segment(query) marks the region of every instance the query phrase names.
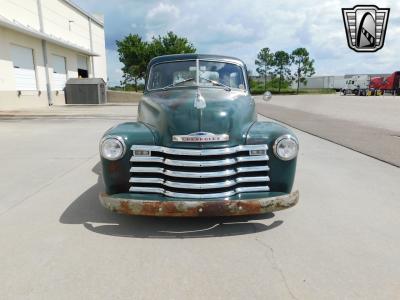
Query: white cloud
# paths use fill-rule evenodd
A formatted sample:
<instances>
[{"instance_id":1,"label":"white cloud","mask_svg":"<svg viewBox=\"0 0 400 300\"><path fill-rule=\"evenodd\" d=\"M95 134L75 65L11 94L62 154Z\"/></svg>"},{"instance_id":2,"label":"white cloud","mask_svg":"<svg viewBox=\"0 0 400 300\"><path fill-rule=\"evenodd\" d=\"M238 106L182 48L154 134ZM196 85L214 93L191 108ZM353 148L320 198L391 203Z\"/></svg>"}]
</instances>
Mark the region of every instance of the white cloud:
<instances>
[{"instance_id":1,"label":"white cloud","mask_svg":"<svg viewBox=\"0 0 400 300\"><path fill-rule=\"evenodd\" d=\"M154 7L149 10L146 15L146 25L150 28L160 28L164 26L168 26L170 24L174 22L179 18L180 12L179 8L178 8L174 5L166 3L160 2Z\"/></svg>"}]
</instances>

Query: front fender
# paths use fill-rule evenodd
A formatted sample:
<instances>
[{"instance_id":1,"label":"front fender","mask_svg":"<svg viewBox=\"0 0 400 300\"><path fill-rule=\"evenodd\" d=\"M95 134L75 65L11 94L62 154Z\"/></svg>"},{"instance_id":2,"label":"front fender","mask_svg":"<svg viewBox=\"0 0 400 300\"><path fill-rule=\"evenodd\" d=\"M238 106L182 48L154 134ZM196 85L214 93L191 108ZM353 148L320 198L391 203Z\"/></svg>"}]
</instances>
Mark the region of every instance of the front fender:
<instances>
[{"instance_id":1,"label":"front fender","mask_svg":"<svg viewBox=\"0 0 400 300\"><path fill-rule=\"evenodd\" d=\"M251 127L248 132L246 140L246 144L267 144L268 146L269 165L270 169L269 173L270 181L270 190L273 192L279 192L290 193L294 182L296 168L297 158L289 161L283 161L276 157L273 150L273 146L277 138L285 134L289 134L297 138L291 130L274 122L255 122Z\"/></svg>"},{"instance_id":2,"label":"front fender","mask_svg":"<svg viewBox=\"0 0 400 300\"><path fill-rule=\"evenodd\" d=\"M132 155L130 149L132 145L155 145L155 138L151 130L145 125L139 122L126 122L118 125L106 131L103 137L108 136L119 136L124 140L126 147L126 151L124 155L121 159L114 161L107 160L101 157L101 161L103 172L103 178L105 185L106 192L111 195L117 193L129 192L130 164L130 159Z\"/></svg>"}]
</instances>

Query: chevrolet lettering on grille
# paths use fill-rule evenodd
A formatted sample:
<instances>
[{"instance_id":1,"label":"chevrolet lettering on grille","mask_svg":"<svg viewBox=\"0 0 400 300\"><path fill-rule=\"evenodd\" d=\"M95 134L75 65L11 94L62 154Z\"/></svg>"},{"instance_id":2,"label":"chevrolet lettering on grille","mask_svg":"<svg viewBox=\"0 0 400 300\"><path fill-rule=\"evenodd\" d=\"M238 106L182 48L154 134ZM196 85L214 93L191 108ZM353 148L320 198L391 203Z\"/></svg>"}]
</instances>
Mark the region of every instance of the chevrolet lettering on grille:
<instances>
[{"instance_id":1,"label":"chevrolet lettering on grille","mask_svg":"<svg viewBox=\"0 0 400 300\"><path fill-rule=\"evenodd\" d=\"M192 133L188 135L173 135L173 136L172 140L176 142L186 142L195 143L214 142L229 141L229 135L227 134L215 134L207 132L195 132L197 133Z\"/></svg>"}]
</instances>

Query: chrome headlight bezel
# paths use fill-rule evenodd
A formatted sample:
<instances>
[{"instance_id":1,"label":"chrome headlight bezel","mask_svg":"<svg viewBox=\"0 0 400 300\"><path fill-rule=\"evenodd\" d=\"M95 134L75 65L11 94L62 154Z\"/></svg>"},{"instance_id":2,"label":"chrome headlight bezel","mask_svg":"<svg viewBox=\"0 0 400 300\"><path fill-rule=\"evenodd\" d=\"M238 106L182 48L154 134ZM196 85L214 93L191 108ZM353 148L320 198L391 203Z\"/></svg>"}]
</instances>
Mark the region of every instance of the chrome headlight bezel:
<instances>
[{"instance_id":1,"label":"chrome headlight bezel","mask_svg":"<svg viewBox=\"0 0 400 300\"><path fill-rule=\"evenodd\" d=\"M101 139L99 147L100 154L102 158L112 161L115 161L120 159L125 156L126 150L126 145L122 137L118 136L108 135L110 136L106 136ZM118 156L114 157L106 157L108 156L104 155L103 148L105 142L109 140L113 140L117 142L121 147L122 151L121 152Z\"/></svg>"},{"instance_id":2,"label":"chrome headlight bezel","mask_svg":"<svg viewBox=\"0 0 400 300\"><path fill-rule=\"evenodd\" d=\"M297 157L299 149L299 143L297 139L292 135L288 134L286 134L277 138L274 143L273 147L273 151L276 157L280 159L280 160L287 161L292 160ZM296 150L294 154L293 154L289 157L283 157L279 155L278 151L278 147L281 142L285 140L288 140L292 142L296 145Z\"/></svg>"}]
</instances>

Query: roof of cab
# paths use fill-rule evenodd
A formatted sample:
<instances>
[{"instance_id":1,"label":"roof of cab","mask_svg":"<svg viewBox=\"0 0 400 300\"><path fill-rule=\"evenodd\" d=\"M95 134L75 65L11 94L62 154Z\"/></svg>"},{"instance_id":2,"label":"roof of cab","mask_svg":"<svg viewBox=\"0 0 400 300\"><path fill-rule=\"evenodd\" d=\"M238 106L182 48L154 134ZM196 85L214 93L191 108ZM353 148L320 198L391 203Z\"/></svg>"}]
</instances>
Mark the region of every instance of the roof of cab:
<instances>
[{"instance_id":1,"label":"roof of cab","mask_svg":"<svg viewBox=\"0 0 400 300\"><path fill-rule=\"evenodd\" d=\"M236 63L240 64L244 66L245 64L243 61L237 58L228 56L219 55L203 54L198 54L192 53L190 54L179 54L167 55L159 56L154 58L150 61L149 66L157 63L168 62L166 61L184 60L205 59L232 61Z\"/></svg>"}]
</instances>

